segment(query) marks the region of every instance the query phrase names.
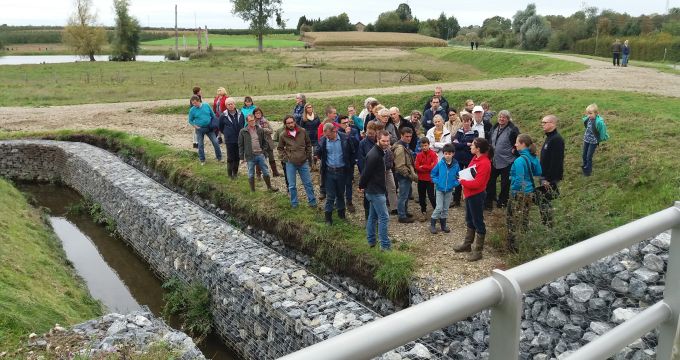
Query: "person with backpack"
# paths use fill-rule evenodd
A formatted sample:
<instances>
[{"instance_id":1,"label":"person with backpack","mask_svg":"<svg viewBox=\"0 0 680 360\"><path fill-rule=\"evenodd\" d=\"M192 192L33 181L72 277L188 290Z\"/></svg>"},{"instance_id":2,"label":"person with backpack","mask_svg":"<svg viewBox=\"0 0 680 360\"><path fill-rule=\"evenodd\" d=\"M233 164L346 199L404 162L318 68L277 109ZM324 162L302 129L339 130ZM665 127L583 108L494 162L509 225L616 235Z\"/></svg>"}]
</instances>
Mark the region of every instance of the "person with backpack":
<instances>
[{"instance_id":1,"label":"person with backpack","mask_svg":"<svg viewBox=\"0 0 680 360\"><path fill-rule=\"evenodd\" d=\"M517 252L516 238L518 227L521 232L525 232L528 228L529 218L529 212L531 204L534 200L534 194L536 187L534 183L534 176L542 176L542 168L540 162L536 156L537 152L536 145L528 134L518 134L515 144L515 147L519 156L514 160L510 170L510 197L507 206L507 226L508 232L506 240L506 248L510 251Z\"/></svg>"},{"instance_id":2,"label":"person with backpack","mask_svg":"<svg viewBox=\"0 0 680 360\"><path fill-rule=\"evenodd\" d=\"M598 105L593 103L586 107L586 113L582 120L585 128L584 139L584 143L582 157L582 171L584 176L592 176L592 159L595 151L599 143L603 142L609 139L606 125L603 118L599 114Z\"/></svg>"}]
</instances>

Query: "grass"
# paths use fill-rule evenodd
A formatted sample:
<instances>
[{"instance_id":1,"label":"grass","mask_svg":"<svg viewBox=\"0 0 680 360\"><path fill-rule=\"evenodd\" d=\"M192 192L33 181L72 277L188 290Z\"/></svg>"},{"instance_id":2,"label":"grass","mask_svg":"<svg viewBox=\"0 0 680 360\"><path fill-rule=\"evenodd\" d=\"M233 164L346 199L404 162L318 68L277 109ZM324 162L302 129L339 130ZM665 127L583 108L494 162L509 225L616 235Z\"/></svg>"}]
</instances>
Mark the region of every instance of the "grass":
<instances>
[{"instance_id":1,"label":"grass","mask_svg":"<svg viewBox=\"0 0 680 360\"><path fill-rule=\"evenodd\" d=\"M521 131L528 133L541 144L543 140L540 118L547 114L555 114L561 119L559 130L566 142L565 179L560 185L562 196L554 202L556 207L556 227L549 230L541 226L535 227L524 237L525 249L519 256L508 259L511 264L517 264L572 244L594 235L673 205L673 201L680 200L680 158L673 155L675 143L680 137L680 105L676 98L664 97L626 92L528 89L506 91L466 91L444 93L450 104L461 108L466 98L490 102L492 110L509 109ZM594 175L586 179L580 172L583 129L581 118L586 106L591 103L597 103L608 125L611 138L597 149L594 159ZM377 97L384 105L400 107L402 114L409 114L411 109L421 109L429 93L412 93ZM289 101L264 101L258 103L270 119L278 120L292 108ZM348 104L362 104L364 97L321 99L307 98L319 110L328 105L335 105L342 113ZM159 108L154 111L184 113L187 109ZM417 249L408 249L408 253L418 256L428 256ZM505 219L497 221L502 233Z\"/></svg>"},{"instance_id":2,"label":"grass","mask_svg":"<svg viewBox=\"0 0 680 360\"><path fill-rule=\"evenodd\" d=\"M381 32L365 32L351 31L349 32L309 32L305 33L303 39L311 43L315 46L378 46L401 47L411 47L434 46L443 47L447 46L446 40L431 37L419 34L405 33Z\"/></svg>"},{"instance_id":3,"label":"grass","mask_svg":"<svg viewBox=\"0 0 680 360\"><path fill-rule=\"evenodd\" d=\"M23 195L8 182L0 178L0 349L6 350L18 348L31 332L41 333L47 331L57 323L66 325L80 322L100 315L102 311L101 305L91 297L82 281L76 277L75 271L68 262L59 241L42 219L40 213L30 207Z\"/></svg>"},{"instance_id":4,"label":"grass","mask_svg":"<svg viewBox=\"0 0 680 360\"><path fill-rule=\"evenodd\" d=\"M216 48L258 48L257 38L253 35L225 35L209 34L209 43ZM304 47L304 42L298 40L298 36L293 34L270 34L263 37L263 46L266 48L279 48ZM174 34L172 38L149 41L141 43L142 47L153 46L174 47L175 43ZM194 31L186 34L186 46L195 48L197 45L197 37ZM180 33L179 44L180 49L184 49L184 42ZM202 38L202 48L206 47L204 35Z\"/></svg>"},{"instance_id":5,"label":"grass","mask_svg":"<svg viewBox=\"0 0 680 360\"><path fill-rule=\"evenodd\" d=\"M211 201L252 226L264 229L282 238L287 245L311 255L318 269L326 269L353 277L370 287L380 290L384 295L398 301L404 301L408 292L408 286L414 271L414 261L411 255L400 251L384 252L369 248L366 241L364 228L341 221L329 228L317 211L308 208L292 209L286 194L261 191L251 194L246 178L241 177L234 181L227 179L223 167L212 162L200 167L194 152L186 150L176 150L158 142L127 134L108 130L85 131L65 131L42 133L0 132L0 138L46 137L63 140L88 142L115 152L124 152L139 158L174 184Z\"/></svg>"},{"instance_id":6,"label":"grass","mask_svg":"<svg viewBox=\"0 0 680 360\"><path fill-rule=\"evenodd\" d=\"M175 276L163 284L163 288L166 292L163 297L165 304L163 310L164 319L169 322L170 316L178 315L182 323L182 329L195 339L195 343L200 343L209 335L213 328L213 318L210 310L211 296L207 288L199 283L195 283L188 285L184 283Z\"/></svg>"},{"instance_id":7,"label":"grass","mask_svg":"<svg viewBox=\"0 0 680 360\"><path fill-rule=\"evenodd\" d=\"M179 62L147 63L86 62L63 64L25 65L4 65L0 74L0 106L37 106L188 98L192 87L198 84L204 88L204 95L211 97L214 90L224 85L231 94L248 95L280 94L387 86L397 86L405 83L420 84L435 81L455 81L492 78L502 76L572 71L582 69L580 65L539 56L478 52L475 59L468 59L465 51L453 49L421 49L399 56L381 57L381 62L371 61L372 52L358 60L347 60L336 51L266 52L262 54L250 51L215 51L204 59ZM316 69L293 67L302 60L302 54L306 57L319 57ZM375 56L380 56L381 49L377 49Z\"/></svg>"}]
</instances>

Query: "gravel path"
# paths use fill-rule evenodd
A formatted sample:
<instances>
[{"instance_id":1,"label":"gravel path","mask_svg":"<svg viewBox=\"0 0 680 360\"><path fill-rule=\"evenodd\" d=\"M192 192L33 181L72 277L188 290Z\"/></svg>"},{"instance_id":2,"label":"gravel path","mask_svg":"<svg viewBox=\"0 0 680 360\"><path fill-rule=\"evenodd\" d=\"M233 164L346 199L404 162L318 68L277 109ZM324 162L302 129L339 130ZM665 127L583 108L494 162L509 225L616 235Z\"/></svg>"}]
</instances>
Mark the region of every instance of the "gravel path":
<instances>
[{"instance_id":1,"label":"gravel path","mask_svg":"<svg viewBox=\"0 0 680 360\"><path fill-rule=\"evenodd\" d=\"M188 104L186 99L44 107L40 108L14 107L0 107L0 129L9 131L108 128L127 132L158 140L180 149L191 149L191 134L184 115L164 115L152 114L147 111L153 107ZM448 83L440 83L444 90L458 90L462 88L472 90L504 90L530 87L549 89L585 89L604 90L613 89L675 97L680 97L680 76L661 72L654 69L632 66L625 68L616 68L606 61L559 54L540 54L545 56L582 63L590 68L576 73L558 74ZM449 225L453 230L451 234L432 235L426 230L427 222L410 225L396 223L395 217L391 217L390 232L397 246L409 247L416 255L419 268L418 273L420 282L427 285L427 292L435 293L453 289L488 276L491 269L504 266L501 259L487 250L483 261L471 264L464 261L464 257L451 251L451 246L462 238L464 230L464 211L460 208L453 208L449 213ZM392 94L432 90L433 84L396 87L305 93L310 98L328 98L361 95ZM355 199L357 213L350 215L350 221L363 226L363 211L360 199ZM502 224L503 213L495 209L491 216L492 232L496 232L494 223ZM293 99L295 95L258 96L254 100L263 99L280 100ZM284 189L282 178L275 178L274 182L279 188ZM417 206L411 206L411 212L418 213ZM208 159L214 156L208 151ZM298 193L304 194L301 188Z\"/></svg>"}]
</instances>

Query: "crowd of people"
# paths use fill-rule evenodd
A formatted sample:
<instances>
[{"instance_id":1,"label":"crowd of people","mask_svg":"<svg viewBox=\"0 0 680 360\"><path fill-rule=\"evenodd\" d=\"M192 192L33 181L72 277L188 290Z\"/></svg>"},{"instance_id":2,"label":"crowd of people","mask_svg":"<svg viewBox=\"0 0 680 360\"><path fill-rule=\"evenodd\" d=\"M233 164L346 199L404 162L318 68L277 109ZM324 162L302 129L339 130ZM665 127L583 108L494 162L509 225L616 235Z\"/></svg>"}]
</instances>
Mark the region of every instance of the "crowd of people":
<instances>
[{"instance_id":1,"label":"crowd of people","mask_svg":"<svg viewBox=\"0 0 680 360\"><path fill-rule=\"evenodd\" d=\"M485 101L479 105L469 98L459 111L449 103L438 86L424 105L423 112L415 109L405 118L397 107L387 107L374 98L368 97L360 114L354 105L347 106L346 114L339 114L334 106L325 107L323 121L303 94L297 94L292 112L283 118L283 126L276 132L251 97L246 97L240 109L222 87L218 89L212 107L203 102L200 88L196 87L190 101L189 124L195 128L194 139L201 164L205 164L204 137L208 137L214 147L216 160L222 161L220 143L224 142L227 152L227 173L230 178L237 177L240 161L246 161L250 191L256 191L256 176L261 177L269 191L279 191L271 184L271 176L284 176L291 207L298 208L297 175L303 185L309 207L317 208L322 200L326 225L333 226L334 218L345 219L347 212L355 212L353 190L362 194L368 246L390 251L391 247L388 231L391 214L401 223L414 223L415 216L408 210L415 186L422 221L428 217L428 203L431 208L429 230L432 234L451 232L447 222L449 208L464 206L466 230L462 242L454 247L454 252L469 252L468 261L481 260L486 236L485 211L495 207L505 209L507 229L506 246L509 251L517 251L516 236L528 229L530 207L536 203L544 226L553 226L553 210L551 201L559 195L559 184L563 177L565 144L558 130L559 121L556 115L545 115L541 121L545 139L539 149L537 140L519 130L508 110L493 112ZM592 175L592 159L598 144L609 139L606 126L595 104L590 104L585 110L582 171L584 176ZM318 198L312 180L312 174L319 171ZM355 189L355 167L358 172L358 185ZM275 146L278 153L278 165L274 152Z\"/></svg>"}]
</instances>

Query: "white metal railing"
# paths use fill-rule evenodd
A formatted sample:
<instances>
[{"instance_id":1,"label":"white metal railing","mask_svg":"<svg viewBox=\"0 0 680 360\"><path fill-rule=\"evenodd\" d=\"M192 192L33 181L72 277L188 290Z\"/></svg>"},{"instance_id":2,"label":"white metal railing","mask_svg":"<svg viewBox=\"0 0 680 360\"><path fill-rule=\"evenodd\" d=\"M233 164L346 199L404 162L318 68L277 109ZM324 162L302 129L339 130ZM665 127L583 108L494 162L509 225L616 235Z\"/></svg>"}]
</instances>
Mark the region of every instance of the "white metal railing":
<instances>
[{"instance_id":1,"label":"white metal railing","mask_svg":"<svg viewBox=\"0 0 680 360\"><path fill-rule=\"evenodd\" d=\"M607 358L649 331L659 326L659 339L657 349L657 359L670 360L677 331L680 312L680 202L676 202L674 206L591 238L579 243L506 271L493 270L492 276L462 288L398 312L283 357L279 360L298 360L369 359L466 318L484 309L491 308L491 322L489 351L491 360L502 360L517 359L519 355L520 322L522 311L522 294L606 256L671 228L671 243L665 281L664 299L584 346L568 358L574 360Z\"/></svg>"}]
</instances>

